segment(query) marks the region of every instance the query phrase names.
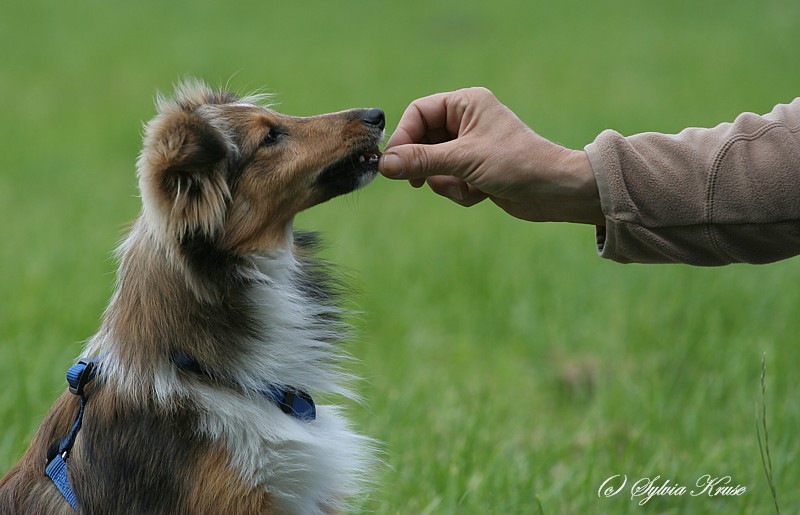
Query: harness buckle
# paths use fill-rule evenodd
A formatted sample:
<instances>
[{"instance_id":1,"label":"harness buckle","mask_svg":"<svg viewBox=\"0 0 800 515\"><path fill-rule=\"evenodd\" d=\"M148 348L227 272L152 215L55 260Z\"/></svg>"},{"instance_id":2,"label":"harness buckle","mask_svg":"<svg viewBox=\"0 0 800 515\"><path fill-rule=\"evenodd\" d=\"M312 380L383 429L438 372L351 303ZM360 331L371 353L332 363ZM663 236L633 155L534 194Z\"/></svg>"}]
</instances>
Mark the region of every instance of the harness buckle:
<instances>
[{"instance_id":1,"label":"harness buckle","mask_svg":"<svg viewBox=\"0 0 800 515\"><path fill-rule=\"evenodd\" d=\"M80 360L77 364L68 369L67 378L69 385L69 391L73 394L80 396L84 396L84 387L94 378L96 365L94 360Z\"/></svg>"}]
</instances>

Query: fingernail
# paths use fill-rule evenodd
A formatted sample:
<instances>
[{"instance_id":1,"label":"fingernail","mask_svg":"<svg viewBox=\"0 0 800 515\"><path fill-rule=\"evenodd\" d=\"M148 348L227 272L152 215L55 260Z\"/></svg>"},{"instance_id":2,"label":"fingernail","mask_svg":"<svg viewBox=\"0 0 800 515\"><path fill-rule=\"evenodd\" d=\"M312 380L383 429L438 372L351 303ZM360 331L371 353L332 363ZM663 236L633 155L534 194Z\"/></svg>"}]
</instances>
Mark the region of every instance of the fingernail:
<instances>
[{"instance_id":1,"label":"fingernail","mask_svg":"<svg viewBox=\"0 0 800 515\"><path fill-rule=\"evenodd\" d=\"M380 171L384 176L392 178L402 178L403 173L401 159L395 153L387 153L382 156L380 163Z\"/></svg>"}]
</instances>

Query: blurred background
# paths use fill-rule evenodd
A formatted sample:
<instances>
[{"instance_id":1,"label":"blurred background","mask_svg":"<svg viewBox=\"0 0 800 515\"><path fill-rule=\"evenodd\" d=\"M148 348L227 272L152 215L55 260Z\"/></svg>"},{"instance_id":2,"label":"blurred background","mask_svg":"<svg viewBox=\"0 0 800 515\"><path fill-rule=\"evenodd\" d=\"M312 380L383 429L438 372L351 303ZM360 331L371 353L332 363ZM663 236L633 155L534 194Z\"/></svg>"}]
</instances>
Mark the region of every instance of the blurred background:
<instances>
[{"instance_id":1,"label":"blurred background","mask_svg":"<svg viewBox=\"0 0 800 515\"><path fill-rule=\"evenodd\" d=\"M379 178L366 189L301 215L298 227L322 231L329 246L323 255L343 267L357 293L351 302L358 336L350 347L365 403L349 407L358 429L381 442L385 465L376 472L377 488L356 509L376 513L764 513L773 510L755 429L762 355L766 354L767 419L774 476L782 509L800 510L800 409L796 368L800 362L800 262L796 259L766 266L737 265L718 269L614 264L596 257L593 227L521 223L487 204L465 210L429 192ZM308 115L354 107L383 107L390 132L408 103L421 95L473 85L487 86L538 133L573 148L582 148L603 130L677 132L687 126L713 126L746 111L763 113L800 95L800 3L788 0L603 1L522 1L290 2L152 1L134 2L5 0L0 18L0 344L0 474L20 457L47 408L64 387L64 372L95 330L114 283L112 252L139 209L134 165L156 92L170 93L173 83L190 75L240 92L271 91L283 113ZM626 492L611 498L598 497L599 485L616 473L692 487L701 475L729 476L748 491L740 497L655 497L643 507Z\"/></svg>"}]
</instances>

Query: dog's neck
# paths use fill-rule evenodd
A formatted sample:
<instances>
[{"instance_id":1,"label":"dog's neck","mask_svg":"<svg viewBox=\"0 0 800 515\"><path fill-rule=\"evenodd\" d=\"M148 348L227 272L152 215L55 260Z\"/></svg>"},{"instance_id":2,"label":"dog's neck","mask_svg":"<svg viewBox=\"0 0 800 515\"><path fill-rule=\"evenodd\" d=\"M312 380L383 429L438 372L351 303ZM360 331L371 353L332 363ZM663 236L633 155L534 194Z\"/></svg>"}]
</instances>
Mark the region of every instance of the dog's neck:
<instances>
[{"instance_id":1,"label":"dog's neck","mask_svg":"<svg viewBox=\"0 0 800 515\"><path fill-rule=\"evenodd\" d=\"M88 343L87 356L103 356L103 378L141 400L168 403L183 391L181 376L170 357L179 354L187 355L216 370L230 371L244 388L256 389L267 383L286 384L310 392L330 392L349 395L340 375L331 364L336 355L333 345L341 336L340 310L335 304L320 267L297 258L293 245L241 258L211 256L216 262L203 262L202 266L216 267L206 276L175 249L161 244L138 222L120 249L120 265L116 291L107 309L99 333Z\"/></svg>"}]
</instances>

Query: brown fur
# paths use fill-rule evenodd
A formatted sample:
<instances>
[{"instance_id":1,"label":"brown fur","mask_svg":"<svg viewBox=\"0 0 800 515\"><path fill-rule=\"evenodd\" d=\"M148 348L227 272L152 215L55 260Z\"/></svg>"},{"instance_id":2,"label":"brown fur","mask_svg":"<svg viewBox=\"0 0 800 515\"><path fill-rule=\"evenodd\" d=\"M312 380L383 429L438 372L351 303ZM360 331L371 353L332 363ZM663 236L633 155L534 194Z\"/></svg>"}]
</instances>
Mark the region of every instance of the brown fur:
<instances>
[{"instance_id":1,"label":"brown fur","mask_svg":"<svg viewBox=\"0 0 800 515\"><path fill-rule=\"evenodd\" d=\"M202 412L190 397L162 391L159 381L172 381L191 392L192 385L201 383L228 391L239 391L237 384L193 376L175 368L171 356L187 352L214 371L229 371L250 351L252 337L263 331L249 293L264 284L254 283L246 273L252 255L291 247L291 224L295 213L360 186L361 174L374 173L373 165L358 165L358 155L375 156L382 131L365 121L364 109L306 118L290 117L260 106L243 105L234 94L213 91L198 82L182 86L174 100L159 100L159 115L148 124L138 167L144 209L121 248L117 290L88 349L90 354L103 354L100 374L87 388L88 400L82 428L66 463L83 514L144 513L248 514L274 512L276 502L264 488L249 482L233 465L227 448L197 430ZM74 513L44 472L47 449L67 433L77 414L78 398L65 391L48 413L22 460L0 480L0 514L63 514ZM334 296L323 284L300 285L301 291L326 306ZM306 279L317 273L312 265ZM329 166L342 162L341 170ZM321 503L320 510L334 511Z\"/></svg>"}]
</instances>

